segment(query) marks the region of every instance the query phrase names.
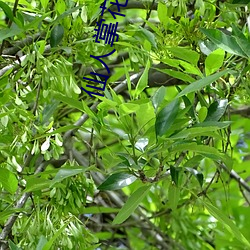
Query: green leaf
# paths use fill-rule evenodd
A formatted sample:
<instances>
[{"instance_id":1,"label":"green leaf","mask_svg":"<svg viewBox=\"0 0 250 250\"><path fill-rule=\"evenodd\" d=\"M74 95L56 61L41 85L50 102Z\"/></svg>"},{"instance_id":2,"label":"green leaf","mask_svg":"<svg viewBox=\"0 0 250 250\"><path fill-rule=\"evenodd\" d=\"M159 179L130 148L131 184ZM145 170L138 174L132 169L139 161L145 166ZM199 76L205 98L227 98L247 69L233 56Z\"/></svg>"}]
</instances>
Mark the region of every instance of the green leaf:
<instances>
[{"instance_id":1,"label":"green leaf","mask_svg":"<svg viewBox=\"0 0 250 250\"><path fill-rule=\"evenodd\" d=\"M63 37L64 33L64 29L62 25L60 24L57 25L52 29L50 39L50 43L51 47L56 47L61 41Z\"/></svg>"},{"instance_id":2,"label":"green leaf","mask_svg":"<svg viewBox=\"0 0 250 250\"><path fill-rule=\"evenodd\" d=\"M205 72L207 76L210 75L220 69L223 64L224 61L225 51L221 49L218 49L209 54L205 61Z\"/></svg>"},{"instance_id":3,"label":"green leaf","mask_svg":"<svg viewBox=\"0 0 250 250\"><path fill-rule=\"evenodd\" d=\"M82 207L80 210L81 213L84 214L97 214L110 213L114 213L119 212L120 209L111 207L94 206L90 206L92 207Z\"/></svg>"},{"instance_id":4,"label":"green leaf","mask_svg":"<svg viewBox=\"0 0 250 250\"><path fill-rule=\"evenodd\" d=\"M236 40L238 44L245 54L249 57L250 57L250 43L244 36L244 39L243 39L239 37L235 37Z\"/></svg>"},{"instance_id":5,"label":"green leaf","mask_svg":"<svg viewBox=\"0 0 250 250\"><path fill-rule=\"evenodd\" d=\"M22 212L24 211L23 207L22 209L15 209L7 207L5 211L0 212L0 222L3 223L4 223L6 219L8 219L9 216L15 213Z\"/></svg>"},{"instance_id":6,"label":"green leaf","mask_svg":"<svg viewBox=\"0 0 250 250\"><path fill-rule=\"evenodd\" d=\"M242 32L236 25L237 24L232 23L232 35L236 37L243 39L241 40L246 40L247 43L248 41L245 36Z\"/></svg>"},{"instance_id":7,"label":"green leaf","mask_svg":"<svg viewBox=\"0 0 250 250\"><path fill-rule=\"evenodd\" d=\"M183 143L183 146L178 144L173 146L171 150L172 153L177 152L179 152L185 150L196 152L215 161L221 160L230 168L232 164L230 161L231 158L229 157L225 154L219 152L216 148L205 145L197 145L197 144L193 142L191 143Z\"/></svg>"},{"instance_id":8,"label":"green leaf","mask_svg":"<svg viewBox=\"0 0 250 250\"><path fill-rule=\"evenodd\" d=\"M202 188L202 186L204 181L204 177L202 173L193 168L186 167L185 169L193 175L195 176L199 183Z\"/></svg>"},{"instance_id":9,"label":"green leaf","mask_svg":"<svg viewBox=\"0 0 250 250\"><path fill-rule=\"evenodd\" d=\"M136 99L142 91L147 87L148 83L148 73L150 66L150 62L148 59L146 66L146 67L137 84L134 95L135 97Z\"/></svg>"},{"instance_id":10,"label":"green leaf","mask_svg":"<svg viewBox=\"0 0 250 250\"><path fill-rule=\"evenodd\" d=\"M7 169L3 168L0 168L0 182L4 188L5 189L12 194L14 194L16 191L18 187L18 181L16 177L12 172Z\"/></svg>"},{"instance_id":11,"label":"green leaf","mask_svg":"<svg viewBox=\"0 0 250 250\"><path fill-rule=\"evenodd\" d=\"M26 31L32 29L37 29L38 25L41 24L41 23L45 18L50 16L52 12L50 10L48 13L47 11L44 15L40 16L34 16L36 17L31 19L33 20L25 26L24 30Z\"/></svg>"},{"instance_id":12,"label":"green leaf","mask_svg":"<svg viewBox=\"0 0 250 250\"><path fill-rule=\"evenodd\" d=\"M52 100L49 104L45 104L44 107L42 114L42 124L46 124L50 119L53 115L55 111L58 107L59 103L60 102L56 100Z\"/></svg>"},{"instance_id":13,"label":"green leaf","mask_svg":"<svg viewBox=\"0 0 250 250\"><path fill-rule=\"evenodd\" d=\"M166 4L165 4L161 2L159 2L157 7L157 11L158 17L160 21L162 24L166 24L168 19L167 12L167 8Z\"/></svg>"},{"instance_id":14,"label":"green leaf","mask_svg":"<svg viewBox=\"0 0 250 250\"><path fill-rule=\"evenodd\" d=\"M203 41L200 40L199 43L198 41L200 49L203 54L208 55L213 51L217 49L218 47L218 46L208 39L207 39Z\"/></svg>"},{"instance_id":15,"label":"green leaf","mask_svg":"<svg viewBox=\"0 0 250 250\"><path fill-rule=\"evenodd\" d=\"M177 167L170 166L170 172L171 178L175 185L178 186L179 174L179 172L182 170L179 168L175 168Z\"/></svg>"},{"instance_id":16,"label":"green leaf","mask_svg":"<svg viewBox=\"0 0 250 250\"><path fill-rule=\"evenodd\" d=\"M223 212L211 204L200 199L203 203L210 214L223 224L223 225L228 231L232 233L232 235L242 242L243 244L249 248L250 248L250 243L240 231L233 221L228 218Z\"/></svg>"},{"instance_id":17,"label":"green leaf","mask_svg":"<svg viewBox=\"0 0 250 250\"><path fill-rule=\"evenodd\" d=\"M195 127L217 127L217 129L222 129L227 127L233 123L230 121L216 122L218 121L203 121L205 122L198 123L192 126Z\"/></svg>"},{"instance_id":18,"label":"green leaf","mask_svg":"<svg viewBox=\"0 0 250 250\"><path fill-rule=\"evenodd\" d=\"M195 81L195 79L187 74L182 72L171 69L162 69L156 68L156 70L162 72L166 74L168 74L168 75L181 80L184 81L191 83L191 82Z\"/></svg>"},{"instance_id":19,"label":"green leaf","mask_svg":"<svg viewBox=\"0 0 250 250\"><path fill-rule=\"evenodd\" d=\"M47 250L51 249L52 246L54 242L65 229L68 225L69 223L69 222L67 223L63 222L65 223L64 226L63 226L58 230L54 233L53 237L46 243L42 250Z\"/></svg>"},{"instance_id":20,"label":"green leaf","mask_svg":"<svg viewBox=\"0 0 250 250\"><path fill-rule=\"evenodd\" d=\"M147 42L148 40L153 48L157 48L157 45L155 39L155 35L151 32L150 31L139 26L139 30L137 26L136 28L136 31L133 37L139 40L139 42L143 43L143 41L147 40Z\"/></svg>"},{"instance_id":21,"label":"green leaf","mask_svg":"<svg viewBox=\"0 0 250 250\"><path fill-rule=\"evenodd\" d=\"M38 178L37 176L26 177L26 187L24 191L25 192L37 191L42 190L49 188L51 184L51 180L46 179L41 177Z\"/></svg>"},{"instance_id":22,"label":"green leaf","mask_svg":"<svg viewBox=\"0 0 250 250\"><path fill-rule=\"evenodd\" d=\"M178 203L180 196L180 189L172 182L171 181L168 191L168 200L169 206L174 212L177 208Z\"/></svg>"},{"instance_id":23,"label":"green leaf","mask_svg":"<svg viewBox=\"0 0 250 250\"><path fill-rule=\"evenodd\" d=\"M70 106L75 108L83 112L85 112L85 110L82 104L79 100L76 100L72 98L68 97L56 92L54 92L53 97L58 100L69 105Z\"/></svg>"},{"instance_id":24,"label":"green leaf","mask_svg":"<svg viewBox=\"0 0 250 250\"><path fill-rule=\"evenodd\" d=\"M19 27L15 25L10 28L0 30L0 42L7 38L14 36L16 36L23 32L24 30L19 28Z\"/></svg>"},{"instance_id":25,"label":"green leaf","mask_svg":"<svg viewBox=\"0 0 250 250\"><path fill-rule=\"evenodd\" d=\"M0 1L0 8L2 8L6 16L12 21L14 21L14 17L13 13L11 9L7 4L2 1Z\"/></svg>"},{"instance_id":26,"label":"green leaf","mask_svg":"<svg viewBox=\"0 0 250 250\"><path fill-rule=\"evenodd\" d=\"M192 65L196 66L199 60L200 54L197 52L189 49L178 47L173 48L175 47L167 49L171 52L172 52L175 57L179 58L191 63Z\"/></svg>"},{"instance_id":27,"label":"green leaf","mask_svg":"<svg viewBox=\"0 0 250 250\"><path fill-rule=\"evenodd\" d=\"M187 129L186 129L176 134L171 136L170 139L188 139L193 138L195 137L204 135L205 136L207 132L214 131L220 128L216 127L192 127Z\"/></svg>"},{"instance_id":28,"label":"green leaf","mask_svg":"<svg viewBox=\"0 0 250 250\"><path fill-rule=\"evenodd\" d=\"M157 111L158 108L163 101L166 93L166 87L162 86L159 88L158 88L154 95L153 95L151 99L154 109Z\"/></svg>"},{"instance_id":29,"label":"green leaf","mask_svg":"<svg viewBox=\"0 0 250 250\"><path fill-rule=\"evenodd\" d=\"M190 117L194 120L196 120L196 116L194 110L194 108L189 99L189 98L186 97L188 96L182 96L183 102L184 100L185 108L189 109L188 110L188 113ZM181 88L180 90L179 86L176 86L176 87L178 90L178 92L181 92Z\"/></svg>"},{"instance_id":30,"label":"green leaf","mask_svg":"<svg viewBox=\"0 0 250 250\"><path fill-rule=\"evenodd\" d=\"M179 103L178 99L174 99L173 101L160 111L158 115L156 117L155 126L156 136L161 136L167 132L174 122L178 113L179 107Z\"/></svg>"},{"instance_id":31,"label":"green leaf","mask_svg":"<svg viewBox=\"0 0 250 250\"><path fill-rule=\"evenodd\" d=\"M203 122L205 119L207 115L208 109L204 106L202 106L198 112L198 117L200 122Z\"/></svg>"},{"instance_id":32,"label":"green leaf","mask_svg":"<svg viewBox=\"0 0 250 250\"><path fill-rule=\"evenodd\" d=\"M113 224L120 224L126 220L134 211L136 209L143 199L147 194L151 186L149 185L145 185L139 188L131 195L130 196L127 201L121 209L117 215L112 223Z\"/></svg>"},{"instance_id":33,"label":"green leaf","mask_svg":"<svg viewBox=\"0 0 250 250\"><path fill-rule=\"evenodd\" d=\"M241 48L237 42L236 38L232 36L229 36L225 34L221 31L216 29L208 29L200 28L201 32L202 32L213 42L220 48L232 54L238 55L242 57L246 57L246 55Z\"/></svg>"},{"instance_id":34,"label":"green leaf","mask_svg":"<svg viewBox=\"0 0 250 250\"><path fill-rule=\"evenodd\" d=\"M43 248L46 244L48 242L45 236L43 235L41 235L37 246L36 249L37 250L43 250Z\"/></svg>"},{"instance_id":35,"label":"green leaf","mask_svg":"<svg viewBox=\"0 0 250 250\"><path fill-rule=\"evenodd\" d=\"M106 179L98 188L100 190L117 190L129 185L134 182L137 178L133 175L124 172L121 172L113 174Z\"/></svg>"},{"instance_id":36,"label":"green leaf","mask_svg":"<svg viewBox=\"0 0 250 250\"><path fill-rule=\"evenodd\" d=\"M71 14L75 12L81 8L83 7L82 3L81 5L79 5L75 7L73 7L73 8L66 11L57 17L55 21L54 20L53 24L58 23L58 22L66 17Z\"/></svg>"},{"instance_id":37,"label":"green leaf","mask_svg":"<svg viewBox=\"0 0 250 250\"><path fill-rule=\"evenodd\" d=\"M139 104L131 103L121 103L123 104L119 105L119 107L121 114L130 114L135 112L140 109L140 105Z\"/></svg>"},{"instance_id":38,"label":"green leaf","mask_svg":"<svg viewBox=\"0 0 250 250\"><path fill-rule=\"evenodd\" d=\"M202 155L196 155L194 156L185 162L184 167L187 168L185 167L190 168L197 167L204 158Z\"/></svg>"},{"instance_id":39,"label":"green leaf","mask_svg":"<svg viewBox=\"0 0 250 250\"><path fill-rule=\"evenodd\" d=\"M10 240L8 241L10 249L11 250L23 250L20 248L16 245Z\"/></svg>"},{"instance_id":40,"label":"green leaf","mask_svg":"<svg viewBox=\"0 0 250 250\"><path fill-rule=\"evenodd\" d=\"M204 122L213 121L219 121L220 119L224 114L226 110L228 104L228 100L226 99L221 99L223 100L216 101L210 105L208 109L208 113L206 118Z\"/></svg>"},{"instance_id":41,"label":"green leaf","mask_svg":"<svg viewBox=\"0 0 250 250\"><path fill-rule=\"evenodd\" d=\"M44 9L46 9L49 2L49 0L40 0L41 4Z\"/></svg>"},{"instance_id":42,"label":"green leaf","mask_svg":"<svg viewBox=\"0 0 250 250\"><path fill-rule=\"evenodd\" d=\"M228 70L224 70L220 72L219 72L201 79L194 82L189 85L182 91L177 95L177 98L187 94L193 92L197 91L203 88L217 80L224 75L232 71Z\"/></svg>"},{"instance_id":43,"label":"green leaf","mask_svg":"<svg viewBox=\"0 0 250 250\"><path fill-rule=\"evenodd\" d=\"M56 183L60 182L66 178L68 178L68 177L76 175L80 173L85 172L86 169L82 167L76 166L78 167L69 166L67 167L61 168L58 172L54 178L51 183L51 186L55 184Z\"/></svg>"},{"instance_id":44,"label":"green leaf","mask_svg":"<svg viewBox=\"0 0 250 250\"><path fill-rule=\"evenodd\" d=\"M39 136L33 138L32 141L35 140L42 138L47 137L51 135L59 134L67 131L73 129L79 128L79 126L71 125L66 125L68 126L64 126L54 130L53 132L45 133L41 135L37 135Z\"/></svg>"}]
</instances>

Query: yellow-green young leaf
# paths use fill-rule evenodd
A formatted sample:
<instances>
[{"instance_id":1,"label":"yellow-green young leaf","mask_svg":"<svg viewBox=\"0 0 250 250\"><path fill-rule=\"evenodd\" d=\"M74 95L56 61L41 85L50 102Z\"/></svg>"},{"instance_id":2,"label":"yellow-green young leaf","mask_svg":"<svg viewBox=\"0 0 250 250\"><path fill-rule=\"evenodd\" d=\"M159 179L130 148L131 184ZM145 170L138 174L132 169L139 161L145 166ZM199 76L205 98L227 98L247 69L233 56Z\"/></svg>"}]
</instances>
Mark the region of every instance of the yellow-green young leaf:
<instances>
[{"instance_id":1,"label":"yellow-green young leaf","mask_svg":"<svg viewBox=\"0 0 250 250\"><path fill-rule=\"evenodd\" d=\"M146 195L148 192L151 186L149 185L144 185L136 190L128 199L117 215L112 223L113 224L120 224L126 220L134 211L135 210Z\"/></svg>"},{"instance_id":2,"label":"yellow-green young leaf","mask_svg":"<svg viewBox=\"0 0 250 250\"><path fill-rule=\"evenodd\" d=\"M160 3L159 1L157 10L158 16L158 17L161 23L166 24L168 19L167 12L167 8L166 4L165 4L161 2Z\"/></svg>"},{"instance_id":3,"label":"yellow-green young leaf","mask_svg":"<svg viewBox=\"0 0 250 250\"><path fill-rule=\"evenodd\" d=\"M121 114L129 114L134 112L140 109L140 105L131 103L124 103L119 106Z\"/></svg>"},{"instance_id":4,"label":"yellow-green young leaf","mask_svg":"<svg viewBox=\"0 0 250 250\"><path fill-rule=\"evenodd\" d=\"M43 8L46 9L47 6L49 2L49 0L42 0L40 1Z\"/></svg>"},{"instance_id":5,"label":"yellow-green young leaf","mask_svg":"<svg viewBox=\"0 0 250 250\"><path fill-rule=\"evenodd\" d=\"M198 114L199 122L203 122L205 119L207 115L208 109L207 108L203 106L203 108L202 106L198 112Z\"/></svg>"},{"instance_id":6,"label":"yellow-green young leaf","mask_svg":"<svg viewBox=\"0 0 250 250\"><path fill-rule=\"evenodd\" d=\"M176 57L191 63L192 65L197 66L197 65L200 55L198 52L188 49L179 47L174 47L167 49Z\"/></svg>"},{"instance_id":7,"label":"yellow-green young leaf","mask_svg":"<svg viewBox=\"0 0 250 250\"><path fill-rule=\"evenodd\" d=\"M18 187L18 181L15 175L10 171L8 169L0 168L0 182L4 188L5 189L9 192L13 194L15 193Z\"/></svg>"},{"instance_id":8,"label":"yellow-green young leaf","mask_svg":"<svg viewBox=\"0 0 250 250\"><path fill-rule=\"evenodd\" d=\"M212 74L218 70L220 69L223 64L224 61L225 51L221 49L218 49L209 54L205 61L205 72L207 76Z\"/></svg>"},{"instance_id":9,"label":"yellow-green young leaf","mask_svg":"<svg viewBox=\"0 0 250 250\"><path fill-rule=\"evenodd\" d=\"M56 6L56 11L60 14L64 13L66 9L65 1L61 0L57 0L59 1L56 1L56 5L55 8Z\"/></svg>"},{"instance_id":10,"label":"yellow-green young leaf","mask_svg":"<svg viewBox=\"0 0 250 250\"><path fill-rule=\"evenodd\" d=\"M136 99L142 91L147 87L148 83L148 73L150 66L150 62L148 59L146 66L146 67L137 84L134 96L135 96Z\"/></svg>"},{"instance_id":11,"label":"yellow-green young leaf","mask_svg":"<svg viewBox=\"0 0 250 250\"><path fill-rule=\"evenodd\" d=\"M202 201L209 213L214 217L220 222L221 222L228 231L232 233L233 237L234 236L246 246L250 249L250 243L240 231L238 228L231 219L230 219L220 210L208 202Z\"/></svg>"},{"instance_id":12,"label":"yellow-green young leaf","mask_svg":"<svg viewBox=\"0 0 250 250\"><path fill-rule=\"evenodd\" d=\"M168 190L168 200L169 206L173 211L176 210L180 196L180 189L176 186L174 182L171 182Z\"/></svg>"}]
</instances>

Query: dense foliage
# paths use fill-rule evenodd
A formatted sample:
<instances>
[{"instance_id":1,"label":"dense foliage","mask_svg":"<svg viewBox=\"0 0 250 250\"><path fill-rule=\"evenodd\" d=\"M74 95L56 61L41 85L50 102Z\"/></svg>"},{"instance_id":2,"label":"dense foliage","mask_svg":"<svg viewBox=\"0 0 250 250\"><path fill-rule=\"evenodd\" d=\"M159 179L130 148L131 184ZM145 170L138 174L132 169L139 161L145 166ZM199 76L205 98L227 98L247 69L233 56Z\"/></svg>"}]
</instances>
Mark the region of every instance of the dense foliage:
<instances>
[{"instance_id":1,"label":"dense foliage","mask_svg":"<svg viewBox=\"0 0 250 250\"><path fill-rule=\"evenodd\" d=\"M250 249L250 209L250 184L249 154L250 140L250 90L249 77L250 37L250 19L247 0L219 1L211 0L127 1L127 7L121 7L122 15L115 20L106 8L103 18L109 23L118 22L119 39L112 47L102 42L96 43L94 39L96 24L100 19L102 1L78 0L8 0L0 2L0 105L1 110L0 119L0 249L34 249L38 250L61 249L207 249ZM80 88L88 84L82 77L93 77L92 71L109 77L105 91L91 97ZM115 48L115 53L103 59L110 69L109 75L104 66L90 55L98 56L110 53ZM107 7L116 12L117 7L108 2Z\"/></svg>"}]
</instances>

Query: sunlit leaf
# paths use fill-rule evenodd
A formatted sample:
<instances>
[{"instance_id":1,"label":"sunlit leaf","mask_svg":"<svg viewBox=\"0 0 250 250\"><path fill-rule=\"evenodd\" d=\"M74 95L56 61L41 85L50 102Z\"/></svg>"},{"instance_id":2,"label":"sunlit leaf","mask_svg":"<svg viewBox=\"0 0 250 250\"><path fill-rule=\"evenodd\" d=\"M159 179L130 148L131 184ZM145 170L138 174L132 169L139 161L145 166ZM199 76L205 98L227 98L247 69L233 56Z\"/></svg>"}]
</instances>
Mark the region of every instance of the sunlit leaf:
<instances>
[{"instance_id":1,"label":"sunlit leaf","mask_svg":"<svg viewBox=\"0 0 250 250\"><path fill-rule=\"evenodd\" d=\"M210 75L220 69L223 64L225 54L224 50L220 49L218 49L209 54L205 61L205 69L206 75Z\"/></svg>"},{"instance_id":2,"label":"sunlit leaf","mask_svg":"<svg viewBox=\"0 0 250 250\"><path fill-rule=\"evenodd\" d=\"M0 168L0 182L5 189L12 194L14 194L16 191L18 187L18 181L16 177L12 172L7 169L3 168Z\"/></svg>"},{"instance_id":3,"label":"sunlit leaf","mask_svg":"<svg viewBox=\"0 0 250 250\"><path fill-rule=\"evenodd\" d=\"M131 184L132 183L137 179L134 175L122 172L117 173L113 174L106 179L98 188L100 190L115 190L120 189Z\"/></svg>"},{"instance_id":4,"label":"sunlit leaf","mask_svg":"<svg viewBox=\"0 0 250 250\"><path fill-rule=\"evenodd\" d=\"M195 51L189 49L178 47L171 47L173 48L169 48L168 50L173 53L174 56L184 60L191 63L193 65L197 65L200 55Z\"/></svg>"},{"instance_id":5,"label":"sunlit leaf","mask_svg":"<svg viewBox=\"0 0 250 250\"><path fill-rule=\"evenodd\" d=\"M224 99L216 101L210 105L208 109L208 113L206 118L204 122L213 121L217 122L217 121L221 120L220 119L224 114L226 110L228 104L228 100L227 99Z\"/></svg>"},{"instance_id":6,"label":"sunlit leaf","mask_svg":"<svg viewBox=\"0 0 250 250\"><path fill-rule=\"evenodd\" d=\"M238 55L242 57L246 57L246 55L237 42L236 38L232 36L227 35L221 31L216 29L208 29L200 28L201 31L213 42L220 48L232 54Z\"/></svg>"},{"instance_id":7,"label":"sunlit leaf","mask_svg":"<svg viewBox=\"0 0 250 250\"><path fill-rule=\"evenodd\" d=\"M75 167L71 166L69 167L65 167L60 169L52 181L51 185L56 184L54 183L60 182L66 178L68 178L68 177L76 175L85 171L86 170L82 167Z\"/></svg>"}]
</instances>

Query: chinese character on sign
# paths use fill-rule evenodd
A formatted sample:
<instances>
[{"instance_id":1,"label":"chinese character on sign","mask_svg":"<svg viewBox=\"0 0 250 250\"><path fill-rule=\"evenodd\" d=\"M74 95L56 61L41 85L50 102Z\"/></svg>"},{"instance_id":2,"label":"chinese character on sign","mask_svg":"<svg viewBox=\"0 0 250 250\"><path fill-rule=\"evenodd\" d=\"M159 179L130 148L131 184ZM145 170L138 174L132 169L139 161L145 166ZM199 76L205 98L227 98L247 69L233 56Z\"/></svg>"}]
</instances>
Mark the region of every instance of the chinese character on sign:
<instances>
[{"instance_id":1,"label":"chinese character on sign","mask_svg":"<svg viewBox=\"0 0 250 250\"><path fill-rule=\"evenodd\" d=\"M128 0L126 0L126 3L125 4L121 4L116 0L115 1L117 2L109 2L112 4L117 6L118 12L120 12L120 6L122 7L126 7L128 2ZM114 15L124 16L126 15L112 11L109 9L107 10L110 12L114 19L116 19L116 16ZM105 0L102 6L99 7L102 9L101 16L103 16L105 8L106 9L107 9L106 6L106 0Z\"/></svg>"},{"instance_id":2,"label":"chinese character on sign","mask_svg":"<svg viewBox=\"0 0 250 250\"><path fill-rule=\"evenodd\" d=\"M115 40L117 42L119 38L119 34L116 34L118 25L118 21L114 24L110 23L108 26L108 24L104 24L105 19L102 18L97 24L97 28L95 30L97 33L93 36L95 39L95 43L100 43L100 39L101 40L105 41L105 44L109 44L111 48L112 47ZM103 84L103 87L92 86L92 85L87 84L86 87L87 87L98 90L104 91L106 86L107 81L110 77L107 75L100 74L93 72L89 73L95 77L98 77L102 79L106 79L104 81L96 80L91 78L83 77L84 80L95 82L99 84ZM115 0L115 2L109 2L113 5L117 6L117 12L112 11L108 8L109 14L110 12L114 19L116 19L116 15L120 16L124 16L126 15L120 13L120 7L126 7L128 3L128 0L123 4L120 4L118 0ZM116 50L114 49L113 51L105 55L101 56L95 56L91 55L89 56L95 59L96 59L104 65L109 75L110 71L106 63L102 60L100 58L106 57L113 54ZM82 90L86 92L89 96L93 97L93 95L104 96L103 94L98 93L89 91L81 87ZM107 0L104 0L103 4L99 7L102 9L101 16L103 16L104 12L107 8L106 9L106 4Z\"/></svg>"},{"instance_id":3,"label":"chinese character on sign","mask_svg":"<svg viewBox=\"0 0 250 250\"><path fill-rule=\"evenodd\" d=\"M82 78L89 81L92 81L98 83L103 84L103 87L98 87L87 84L86 87L89 87L98 90L104 91L106 86L107 81L109 77L108 75L99 74L97 73L91 72L90 74L92 75L101 77L105 79L104 83L103 81L101 81L85 77ZM100 58L106 57L114 53L116 50L114 49L113 51L105 55L101 56L95 56L91 55L89 56L95 59L96 59L104 65L109 75L110 73L110 71L106 63L102 60ZM81 89L91 96L92 97L93 97L92 94L94 95L105 96L99 93L91 92L87 90L82 87L81 88Z\"/></svg>"},{"instance_id":4,"label":"chinese character on sign","mask_svg":"<svg viewBox=\"0 0 250 250\"><path fill-rule=\"evenodd\" d=\"M98 39L103 40L105 40L105 44L110 44L111 48L113 45L114 39L116 36L116 40L117 42L119 38L118 34L116 34L118 23L117 21L116 24L112 24L110 23L109 25L105 24L102 24L103 21L105 21L105 19L101 19L99 25L97 22L98 28L94 30L97 31L97 34L92 37L96 37L95 41L96 43L100 43L98 40Z\"/></svg>"}]
</instances>

